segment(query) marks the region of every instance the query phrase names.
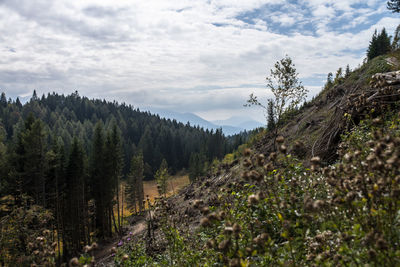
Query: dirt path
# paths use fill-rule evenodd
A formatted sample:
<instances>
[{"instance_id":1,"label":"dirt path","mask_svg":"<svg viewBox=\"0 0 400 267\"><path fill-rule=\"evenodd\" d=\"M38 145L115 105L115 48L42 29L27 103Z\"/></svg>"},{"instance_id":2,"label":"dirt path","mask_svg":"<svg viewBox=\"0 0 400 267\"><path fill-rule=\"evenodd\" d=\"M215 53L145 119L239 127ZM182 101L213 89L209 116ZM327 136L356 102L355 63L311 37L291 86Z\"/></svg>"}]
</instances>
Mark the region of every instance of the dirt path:
<instances>
[{"instance_id":1,"label":"dirt path","mask_svg":"<svg viewBox=\"0 0 400 267\"><path fill-rule=\"evenodd\" d=\"M144 218L142 218L134 224L129 226L127 230L122 238L116 238L106 243L100 244L99 247L94 254L94 256L96 260L96 262L94 266L112 266L112 257L113 257L110 252L111 248L113 247L117 247L118 242L121 240L127 240L129 237L133 239L133 237L137 236L144 232L146 228L146 222Z\"/></svg>"}]
</instances>

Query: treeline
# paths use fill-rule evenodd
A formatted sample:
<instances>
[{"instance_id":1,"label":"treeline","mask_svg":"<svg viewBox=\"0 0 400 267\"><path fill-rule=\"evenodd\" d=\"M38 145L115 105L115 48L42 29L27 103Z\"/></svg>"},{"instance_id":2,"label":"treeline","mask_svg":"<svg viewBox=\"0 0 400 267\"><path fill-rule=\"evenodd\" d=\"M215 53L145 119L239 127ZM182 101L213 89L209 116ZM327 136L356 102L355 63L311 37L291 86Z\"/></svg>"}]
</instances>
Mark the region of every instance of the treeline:
<instances>
[{"instance_id":1,"label":"treeline","mask_svg":"<svg viewBox=\"0 0 400 267\"><path fill-rule=\"evenodd\" d=\"M7 100L4 92L0 98L0 183L1 215L4 219L17 208L25 207L27 210L37 204L54 214L49 227L53 233L53 238L58 244L59 259L67 259L79 252L83 246L97 240L101 240L121 231L122 227L123 209L120 205L120 196L124 196L133 211L141 211L144 207L143 178L153 178L158 167L169 165L171 173L186 168L190 169L189 163L193 163L193 155L201 154L204 161L222 157L242 143L244 137L238 135L228 140L219 129L215 132L196 128L133 109L131 106L81 97L76 93L68 96L52 94L38 98L35 92L30 100L23 106L19 100ZM1 248L7 257L28 251L23 238L15 238L15 244L8 244L5 238ZM2 229L2 234L13 236L13 229ZM124 178L126 187L122 188L120 182Z\"/></svg>"},{"instance_id":2,"label":"treeline","mask_svg":"<svg viewBox=\"0 0 400 267\"><path fill-rule=\"evenodd\" d=\"M245 141L247 134L233 136L228 138L224 137L221 130L211 131L177 122L176 120L162 119L157 115L153 115L147 112L142 112L125 103L109 102L102 100L91 100L86 97L79 96L77 92L68 96L60 95L55 93L44 95L40 98L34 93L30 101L23 106L18 98L14 101L6 98L5 93L0 96L0 120L5 132L5 141L10 142L15 134L22 128L23 122L31 112L43 122L44 126L46 146L50 146L52 141L57 138L69 149L75 136L81 141L83 149L86 153L90 152L94 126L100 120L103 124L105 129L110 129L115 123L118 127L123 144L123 175L129 174L130 166L130 160L137 151L142 151L144 163L144 174L146 179L152 179L164 158L167 162L172 173L189 167L189 160L192 153L200 153L204 155L207 161L211 161L215 158L220 158L234 150L239 145Z\"/></svg>"}]
</instances>

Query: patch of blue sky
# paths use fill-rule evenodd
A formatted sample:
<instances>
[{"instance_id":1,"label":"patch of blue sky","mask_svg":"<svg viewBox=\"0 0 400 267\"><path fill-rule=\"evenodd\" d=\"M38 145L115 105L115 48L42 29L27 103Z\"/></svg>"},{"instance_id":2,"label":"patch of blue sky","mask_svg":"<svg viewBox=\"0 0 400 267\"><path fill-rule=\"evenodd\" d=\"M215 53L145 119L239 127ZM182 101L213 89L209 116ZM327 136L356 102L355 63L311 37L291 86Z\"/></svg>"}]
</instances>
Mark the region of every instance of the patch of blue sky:
<instances>
[{"instance_id":1,"label":"patch of blue sky","mask_svg":"<svg viewBox=\"0 0 400 267\"><path fill-rule=\"evenodd\" d=\"M325 81L326 81L328 73L325 74L321 73L322 74L317 74L313 75L310 77L301 78L300 80L304 86L322 86Z\"/></svg>"},{"instance_id":2,"label":"patch of blue sky","mask_svg":"<svg viewBox=\"0 0 400 267\"><path fill-rule=\"evenodd\" d=\"M279 34L288 35L297 33L301 31L307 33L312 36L316 29L314 24L308 19L311 15L311 11L303 6L297 5L295 1L289 5L267 4L257 9L256 9L242 13L235 17L235 19L242 21L250 25L254 25L260 20L264 21L267 24L269 31ZM290 19L293 19L293 22L288 21L288 23L283 20L283 16ZM302 18L308 18L306 20Z\"/></svg>"},{"instance_id":3,"label":"patch of blue sky","mask_svg":"<svg viewBox=\"0 0 400 267\"><path fill-rule=\"evenodd\" d=\"M338 19L334 19L329 22L327 26L328 26L330 30L341 33L346 32L356 33L370 28L370 26L376 24L381 18L382 20L382 14L378 14L374 13L376 14L367 15L365 14L354 17L344 17L340 18L341 13L340 15L339 13Z\"/></svg>"},{"instance_id":4,"label":"patch of blue sky","mask_svg":"<svg viewBox=\"0 0 400 267\"><path fill-rule=\"evenodd\" d=\"M231 24L223 23L211 23L213 26L218 27L225 27L230 25Z\"/></svg>"}]
</instances>

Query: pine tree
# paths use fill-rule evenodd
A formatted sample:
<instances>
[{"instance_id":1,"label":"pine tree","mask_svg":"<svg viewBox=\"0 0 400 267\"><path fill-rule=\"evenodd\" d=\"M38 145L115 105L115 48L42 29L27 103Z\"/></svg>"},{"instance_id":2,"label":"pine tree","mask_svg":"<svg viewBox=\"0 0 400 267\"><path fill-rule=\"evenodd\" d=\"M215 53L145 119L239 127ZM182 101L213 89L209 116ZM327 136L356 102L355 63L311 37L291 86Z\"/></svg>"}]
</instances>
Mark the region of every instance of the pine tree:
<instances>
[{"instance_id":1,"label":"pine tree","mask_svg":"<svg viewBox=\"0 0 400 267\"><path fill-rule=\"evenodd\" d=\"M127 185L126 189L127 201L130 208L136 213L138 207L140 212L144 211L143 200L144 200L143 181L144 167L143 156L141 152L136 155L132 157L131 164L131 169L129 174L127 178Z\"/></svg>"},{"instance_id":2,"label":"pine tree","mask_svg":"<svg viewBox=\"0 0 400 267\"><path fill-rule=\"evenodd\" d=\"M46 207L45 167L46 163L45 156L45 134L42 123L39 119L35 119L32 114L29 114L22 127L17 133L16 131L15 142L10 157L10 171L9 179L12 184L10 188L18 204L21 199L22 195L26 194L34 199L36 204Z\"/></svg>"},{"instance_id":3,"label":"pine tree","mask_svg":"<svg viewBox=\"0 0 400 267\"><path fill-rule=\"evenodd\" d=\"M105 168L106 164L105 159L105 143L102 123L98 122L96 125L93 136L91 158L90 174L91 188L92 195L95 201L95 206L96 228L98 231L98 237L104 238L110 235L109 215L109 211L107 206L108 198L108 194L109 186L106 175L107 172Z\"/></svg>"},{"instance_id":4,"label":"pine tree","mask_svg":"<svg viewBox=\"0 0 400 267\"><path fill-rule=\"evenodd\" d=\"M1 93L0 102L0 106L4 108L7 107L7 101L6 96L4 92Z\"/></svg>"},{"instance_id":5,"label":"pine tree","mask_svg":"<svg viewBox=\"0 0 400 267\"><path fill-rule=\"evenodd\" d=\"M383 55L391 51L391 43L390 38L387 33L385 28L383 28L380 34L377 39L378 45L378 53L379 55Z\"/></svg>"},{"instance_id":6,"label":"pine tree","mask_svg":"<svg viewBox=\"0 0 400 267\"><path fill-rule=\"evenodd\" d=\"M343 77L343 70L341 66L337 71L335 77L335 83L340 83L342 81Z\"/></svg>"},{"instance_id":7,"label":"pine tree","mask_svg":"<svg viewBox=\"0 0 400 267\"><path fill-rule=\"evenodd\" d=\"M331 88L329 87L333 86L334 82L333 81L333 74L330 72L329 72L327 77L327 81L325 87L326 88Z\"/></svg>"},{"instance_id":8,"label":"pine tree","mask_svg":"<svg viewBox=\"0 0 400 267\"><path fill-rule=\"evenodd\" d=\"M347 65L345 71L345 78L348 78L350 75L351 71L349 65Z\"/></svg>"},{"instance_id":9,"label":"pine tree","mask_svg":"<svg viewBox=\"0 0 400 267\"><path fill-rule=\"evenodd\" d=\"M38 100L38 96L37 95L36 90L34 90L31 98L31 101L37 101Z\"/></svg>"},{"instance_id":10,"label":"pine tree","mask_svg":"<svg viewBox=\"0 0 400 267\"><path fill-rule=\"evenodd\" d=\"M4 143L5 137L6 137L6 133L2 125L0 123L0 195L5 195L6 180L5 178L7 174L7 169L6 167L7 163L6 158L7 148Z\"/></svg>"},{"instance_id":11,"label":"pine tree","mask_svg":"<svg viewBox=\"0 0 400 267\"><path fill-rule=\"evenodd\" d=\"M377 30L375 29L374 33L370 42L369 45L367 52L367 56L368 60L370 60L374 58L379 55L378 52L378 43L377 41L378 37Z\"/></svg>"},{"instance_id":12,"label":"pine tree","mask_svg":"<svg viewBox=\"0 0 400 267\"><path fill-rule=\"evenodd\" d=\"M19 109L22 108L22 105L18 96L16 99L16 105Z\"/></svg>"},{"instance_id":13,"label":"pine tree","mask_svg":"<svg viewBox=\"0 0 400 267\"><path fill-rule=\"evenodd\" d=\"M367 56L368 60L370 60L378 56L383 55L387 53L391 50L391 45L390 38L387 33L385 28L383 28L379 34L378 34L376 30L375 31L370 42L367 52Z\"/></svg>"},{"instance_id":14,"label":"pine tree","mask_svg":"<svg viewBox=\"0 0 400 267\"><path fill-rule=\"evenodd\" d=\"M119 188L120 184L120 178L123 166L123 162L122 145L121 138L117 127L114 122L111 132L108 133L107 138L105 150L105 160L107 176L107 180L104 182L107 182L109 190L108 190L106 198L107 205L110 211L111 216L112 216L115 229L117 232L121 232L121 228L120 203L119 195L120 196ZM117 211L117 216L118 226L115 221L115 217L113 213L113 199L116 195Z\"/></svg>"},{"instance_id":15,"label":"pine tree","mask_svg":"<svg viewBox=\"0 0 400 267\"><path fill-rule=\"evenodd\" d=\"M400 13L400 0L389 0L387 3L387 8L390 10L394 13Z\"/></svg>"},{"instance_id":16,"label":"pine tree","mask_svg":"<svg viewBox=\"0 0 400 267\"><path fill-rule=\"evenodd\" d=\"M164 195L165 196L167 192L167 184L169 176L168 169L168 165L165 159L163 159L161 163L160 167L156 172L155 176L157 183L157 187L160 195Z\"/></svg>"},{"instance_id":17,"label":"pine tree","mask_svg":"<svg viewBox=\"0 0 400 267\"><path fill-rule=\"evenodd\" d=\"M270 100L268 100L267 113L268 113L267 128L270 131L274 130L275 126L275 116L273 104L273 102L270 98Z\"/></svg>"},{"instance_id":18,"label":"pine tree","mask_svg":"<svg viewBox=\"0 0 400 267\"><path fill-rule=\"evenodd\" d=\"M81 250L81 246L85 243L87 234L87 224L85 216L86 205L85 196L85 178L84 155L80 142L74 137L66 169L66 179L64 217L64 222L63 249L64 257L68 258L75 254Z\"/></svg>"}]
</instances>

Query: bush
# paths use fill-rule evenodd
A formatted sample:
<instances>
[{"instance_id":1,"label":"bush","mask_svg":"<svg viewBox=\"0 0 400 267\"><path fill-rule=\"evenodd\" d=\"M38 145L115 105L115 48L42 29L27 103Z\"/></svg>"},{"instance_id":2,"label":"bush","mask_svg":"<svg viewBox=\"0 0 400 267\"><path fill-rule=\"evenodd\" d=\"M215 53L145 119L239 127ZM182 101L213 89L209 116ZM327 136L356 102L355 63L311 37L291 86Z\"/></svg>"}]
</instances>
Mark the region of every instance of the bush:
<instances>
[{"instance_id":1,"label":"bush","mask_svg":"<svg viewBox=\"0 0 400 267\"><path fill-rule=\"evenodd\" d=\"M376 266L400 266L400 120L398 114L391 114L381 119L366 119L356 128L343 137L343 142L340 146L340 159L336 164L322 168L320 159L316 157L311 159L311 167L307 168L297 159L286 153L288 149L283 143L283 138L278 138L279 152L267 156L260 154L252 154L248 148L244 150L242 181L231 183L227 188L223 188L219 198L222 202L218 207L206 207L199 202L194 204L204 215L200 222L201 226L194 235L174 227L174 223L165 219L161 224L167 243L166 252L159 257L151 257L152 264L188 266L362 266L369 264ZM171 218L165 213L163 218Z\"/></svg>"}]
</instances>

